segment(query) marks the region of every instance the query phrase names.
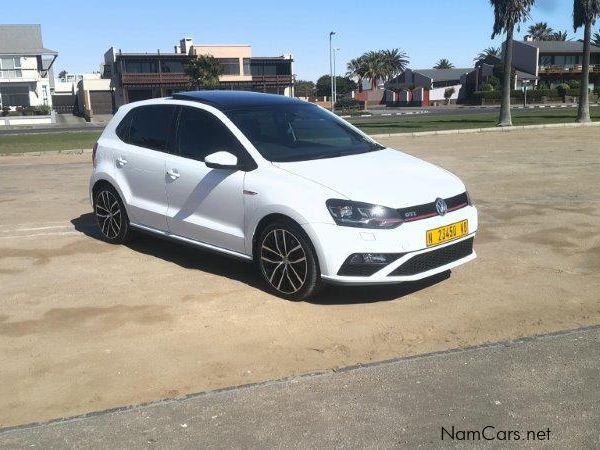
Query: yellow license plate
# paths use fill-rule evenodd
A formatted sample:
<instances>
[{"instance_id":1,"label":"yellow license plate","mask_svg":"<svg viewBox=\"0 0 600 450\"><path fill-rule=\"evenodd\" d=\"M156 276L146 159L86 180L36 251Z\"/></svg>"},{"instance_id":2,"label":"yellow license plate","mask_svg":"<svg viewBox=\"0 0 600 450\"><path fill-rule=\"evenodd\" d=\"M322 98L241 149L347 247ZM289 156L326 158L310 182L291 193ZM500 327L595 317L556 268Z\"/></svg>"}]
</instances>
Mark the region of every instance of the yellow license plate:
<instances>
[{"instance_id":1,"label":"yellow license plate","mask_svg":"<svg viewBox=\"0 0 600 450\"><path fill-rule=\"evenodd\" d=\"M426 231L426 243L427 247L436 245L462 237L468 234L468 219L437 228Z\"/></svg>"}]
</instances>

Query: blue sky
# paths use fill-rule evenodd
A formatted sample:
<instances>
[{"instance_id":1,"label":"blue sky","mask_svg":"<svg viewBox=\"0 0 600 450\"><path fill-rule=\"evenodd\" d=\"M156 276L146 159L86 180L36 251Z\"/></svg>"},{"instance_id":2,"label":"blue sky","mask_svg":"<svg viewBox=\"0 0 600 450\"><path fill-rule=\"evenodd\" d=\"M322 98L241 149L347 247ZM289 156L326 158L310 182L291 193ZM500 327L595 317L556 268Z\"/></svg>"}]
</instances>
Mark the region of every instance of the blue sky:
<instances>
[{"instance_id":1,"label":"blue sky","mask_svg":"<svg viewBox=\"0 0 600 450\"><path fill-rule=\"evenodd\" d=\"M171 51L181 37L190 36L197 43L245 43L253 45L253 56L272 56L291 52L296 60L295 71L299 79L315 79L329 71L328 52L328 32L336 31L335 46L339 47L338 72L345 72L346 61L370 49L399 48L408 53L412 68L428 68L441 58L447 58L457 67L470 67L474 56L485 47L500 45L502 38L490 39L493 16L488 0L431 0L420 2L401 0L378 2L361 2L330 0L293 2L252 0L204 1L103 0L95 2L67 0L41 0L25 6L23 2L3 2L0 23L41 23L45 46L60 52L55 68L79 73L97 70L105 51L113 45L126 51ZM571 14L572 0L538 0L530 22L545 21L554 29L567 30L571 37L581 37L582 31L573 34Z\"/></svg>"}]
</instances>

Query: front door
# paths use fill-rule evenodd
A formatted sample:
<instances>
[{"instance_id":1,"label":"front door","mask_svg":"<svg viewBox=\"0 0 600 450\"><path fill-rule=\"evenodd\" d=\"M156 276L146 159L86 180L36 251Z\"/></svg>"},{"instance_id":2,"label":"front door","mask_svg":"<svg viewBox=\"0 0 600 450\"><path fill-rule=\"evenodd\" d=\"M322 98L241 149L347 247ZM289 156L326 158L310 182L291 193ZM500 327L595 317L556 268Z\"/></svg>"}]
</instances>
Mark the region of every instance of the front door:
<instances>
[{"instance_id":1,"label":"front door","mask_svg":"<svg viewBox=\"0 0 600 450\"><path fill-rule=\"evenodd\" d=\"M198 108L182 107L180 114L175 142L175 154L166 156L166 190L168 203L167 220L170 233L221 248L241 253L245 253L243 187L245 172L238 170L208 168L203 161L205 156L218 151L229 151L240 158L244 151L238 141L221 121L211 113Z\"/></svg>"}]
</instances>

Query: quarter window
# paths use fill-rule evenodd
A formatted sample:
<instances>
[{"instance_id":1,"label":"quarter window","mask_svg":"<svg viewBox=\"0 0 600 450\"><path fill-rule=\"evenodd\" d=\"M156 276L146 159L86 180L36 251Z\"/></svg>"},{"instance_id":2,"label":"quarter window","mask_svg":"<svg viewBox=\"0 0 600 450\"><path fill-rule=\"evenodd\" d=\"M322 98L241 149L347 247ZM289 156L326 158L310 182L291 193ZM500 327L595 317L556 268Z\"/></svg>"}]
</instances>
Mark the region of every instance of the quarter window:
<instances>
[{"instance_id":1,"label":"quarter window","mask_svg":"<svg viewBox=\"0 0 600 450\"><path fill-rule=\"evenodd\" d=\"M170 133L172 128L173 116L176 109L176 105L150 105L138 107L134 109L130 127L128 141L130 144L154 150L163 151L167 151Z\"/></svg>"},{"instance_id":2,"label":"quarter window","mask_svg":"<svg viewBox=\"0 0 600 450\"><path fill-rule=\"evenodd\" d=\"M178 152L180 156L203 161L206 156L218 151L228 151L240 158L244 155L240 144L237 139L221 121L213 115L205 111L195 108L183 107L180 114L177 137L177 142Z\"/></svg>"}]
</instances>

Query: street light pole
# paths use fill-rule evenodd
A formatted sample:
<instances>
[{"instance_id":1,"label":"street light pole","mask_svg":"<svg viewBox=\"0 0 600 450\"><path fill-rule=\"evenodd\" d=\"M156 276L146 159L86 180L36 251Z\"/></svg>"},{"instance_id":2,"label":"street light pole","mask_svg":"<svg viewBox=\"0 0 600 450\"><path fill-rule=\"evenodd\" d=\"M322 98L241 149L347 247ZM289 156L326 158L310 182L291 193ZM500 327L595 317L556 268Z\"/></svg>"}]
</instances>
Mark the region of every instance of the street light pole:
<instances>
[{"instance_id":1,"label":"street light pole","mask_svg":"<svg viewBox=\"0 0 600 450\"><path fill-rule=\"evenodd\" d=\"M334 88L333 69L333 65L332 44L332 36L336 34L333 30L329 34L329 40L330 72L331 96L330 99L331 106L331 110L333 113L335 108L334 105Z\"/></svg>"},{"instance_id":2,"label":"street light pole","mask_svg":"<svg viewBox=\"0 0 600 450\"><path fill-rule=\"evenodd\" d=\"M339 48L334 48L333 51L333 98L334 106L337 102L337 79L336 62L337 52L341 49Z\"/></svg>"}]
</instances>

